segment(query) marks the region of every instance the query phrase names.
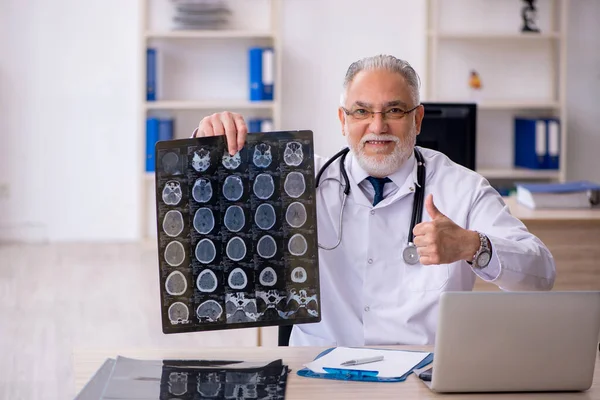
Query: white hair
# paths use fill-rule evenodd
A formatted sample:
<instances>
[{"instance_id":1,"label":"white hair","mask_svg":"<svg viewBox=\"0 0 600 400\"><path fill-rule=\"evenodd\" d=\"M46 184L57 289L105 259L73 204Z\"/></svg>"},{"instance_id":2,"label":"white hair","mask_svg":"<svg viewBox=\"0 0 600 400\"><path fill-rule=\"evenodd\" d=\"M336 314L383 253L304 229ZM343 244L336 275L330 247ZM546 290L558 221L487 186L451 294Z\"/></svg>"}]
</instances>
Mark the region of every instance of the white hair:
<instances>
[{"instance_id":1,"label":"white hair","mask_svg":"<svg viewBox=\"0 0 600 400\"><path fill-rule=\"evenodd\" d=\"M349 67L344 78L343 89L340 99L341 106L345 105L347 95L347 91L355 76L360 72L364 70L383 70L400 74L404 79L409 87L414 104L419 104L420 100L419 90L420 84L420 78L412 66L406 61L390 55L378 55L369 57L353 62Z\"/></svg>"}]
</instances>

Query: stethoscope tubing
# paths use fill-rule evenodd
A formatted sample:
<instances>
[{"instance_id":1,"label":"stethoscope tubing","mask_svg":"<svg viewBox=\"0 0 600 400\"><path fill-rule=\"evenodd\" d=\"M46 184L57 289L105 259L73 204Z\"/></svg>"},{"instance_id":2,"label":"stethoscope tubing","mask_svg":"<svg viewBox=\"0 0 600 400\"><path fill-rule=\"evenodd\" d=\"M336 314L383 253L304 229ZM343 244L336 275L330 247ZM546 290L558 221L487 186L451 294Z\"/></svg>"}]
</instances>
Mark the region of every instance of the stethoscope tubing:
<instances>
[{"instance_id":1,"label":"stethoscope tubing","mask_svg":"<svg viewBox=\"0 0 600 400\"><path fill-rule=\"evenodd\" d=\"M406 263L412 264L416 263L418 259L415 246L413 242L414 238L413 230L422 220L422 216L424 200L424 193L426 178L425 162L421 153L415 146L414 152L417 163L417 186L415 189L415 197L413 201L413 207L410 228L408 234L408 244L404 254L411 254L411 257L404 256ZM318 188L321 181L321 176L325 171L336 159L340 158L340 170L344 183L343 195L338 226L338 239L336 244L332 247L328 247L318 244L319 248L326 250L332 250L336 248L341 244L342 238L342 228L343 214L346 201L350 191L350 182L345 167L345 160L350 148L344 148L327 161L319 171L316 177L316 182L315 187ZM342 184L339 180L335 180Z\"/></svg>"}]
</instances>

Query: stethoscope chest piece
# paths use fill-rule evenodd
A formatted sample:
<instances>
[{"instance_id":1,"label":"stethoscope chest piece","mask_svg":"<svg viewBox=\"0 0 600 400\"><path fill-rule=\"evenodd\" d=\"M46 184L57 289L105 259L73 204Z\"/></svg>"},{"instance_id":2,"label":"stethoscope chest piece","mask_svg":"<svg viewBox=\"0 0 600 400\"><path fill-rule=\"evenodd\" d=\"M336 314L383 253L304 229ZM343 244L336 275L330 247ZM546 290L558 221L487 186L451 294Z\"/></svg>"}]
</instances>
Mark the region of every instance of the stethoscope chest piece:
<instances>
[{"instance_id":1,"label":"stethoscope chest piece","mask_svg":"<svg viewBox=\"0 0 600 400\"><path fill-rule=\"evenodd\" d=\"M405 248L403 251L403 258L405 262L406 263L412 265L416 264L419 262L419 258L416 246L412 243L409 243Z\"/></svg>"}]
</instances>

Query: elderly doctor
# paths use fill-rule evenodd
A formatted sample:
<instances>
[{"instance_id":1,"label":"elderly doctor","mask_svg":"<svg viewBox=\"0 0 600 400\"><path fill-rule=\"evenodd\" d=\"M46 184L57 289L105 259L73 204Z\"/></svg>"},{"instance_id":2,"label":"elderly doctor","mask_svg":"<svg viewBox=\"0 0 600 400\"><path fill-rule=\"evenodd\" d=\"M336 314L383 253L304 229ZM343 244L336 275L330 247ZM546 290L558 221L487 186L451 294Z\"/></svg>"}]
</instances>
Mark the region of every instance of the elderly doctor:
<instances>
[{"instance_id":1,"label":"elderly doctor","mask_svg":"<svg viewBox=\"0 0 600 400\"><path fill-rule=\"evenodd\" d=\"M412 230L416 252L412 263L406 261L403 252L408 243L413 208L419 181L415 145L424 115L424 107L420 104L418 75L407 62L385 54L358 60L349 67L343 84L342 103L338 111L342 134L346 137L350 150L344 161L350 187L343 214L342 232L339 231L340 210L342 206L340 162L336 160L324 172L317 193L318 240L324 247L334 247L342 233L342 240L334 250L319 249L322 319L319 323L294 325L289 345L340 346L407 344L434 344L439 296L444 291L471 291L477 276L505 290L550 290L554 285L555 267L553 257L543 243L528 231L521 221L512 216L500 196L482 176L453 162L441 152L417 147L425 163L424 210L421 220ZM248 129L241 115L223 111L202 119L195 136L226 135L229 151L233 154L243 147ZM327 160L317 156L316 166L317 172Z\"/></svg>"}]
</instances>

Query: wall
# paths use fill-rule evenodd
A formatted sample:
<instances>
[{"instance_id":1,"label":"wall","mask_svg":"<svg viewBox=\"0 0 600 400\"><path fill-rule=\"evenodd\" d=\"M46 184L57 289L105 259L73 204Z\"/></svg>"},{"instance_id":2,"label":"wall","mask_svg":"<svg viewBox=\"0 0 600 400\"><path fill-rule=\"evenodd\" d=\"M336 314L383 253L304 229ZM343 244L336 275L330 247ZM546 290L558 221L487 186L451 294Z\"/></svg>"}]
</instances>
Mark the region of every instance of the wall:
<instances>
[{"instance_id":1,"label":"wall","mask_svg":"<svg viewBox=\"0 0 600 400\"><path fill-rule=\"evenodd\" d=\"M362 0L337 1L333 0L285 0L283 10L283 44L285 51L283 61L284 76L283 115L282 125L284 129L309 129L315 132L315 150L318 154L331 155L346 143L341 131L337 111L344 76L349 65L360 58L381 53L387 53L408 60L421 76L425 75L425 3L405 0L373 0L366 3Z\"/></svg>"},{"instance_id":2,"label":"wall","mask_svg":"<svg viewBox=\"0 0 600 400\"><path fill-rule=\"evenodd\" d=\"M136 238L138 226L138 150L137 146L136 93L138 89L138 10L136 1L105 0L100 2L83 2L75 0L32 1L4 0L0 2L0 42L3 46L0 61L0 163L0 187L4 188L0 197L0 240L127 240Z\"/></svg>"},{"instance_id":3,"label":"wall","mask_svg":"<svg viewBox=\"0 0 600 400\"><path fill-rule=\"evenodd\" d=\"M568 179L586 179L600 182L600 163L598 155L600 148L600 27L598 23L600 16L600 1L594 0L571 1L569 20L570 29L568 42L567 77L567 105L569 138L568 145Z\"/></svg>"}]
</instances>

